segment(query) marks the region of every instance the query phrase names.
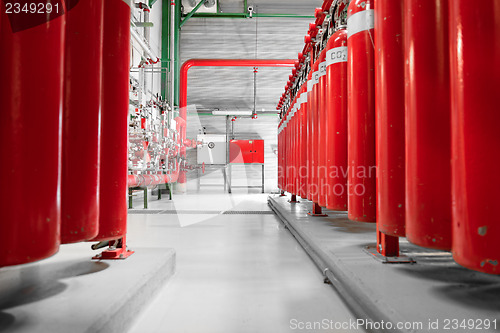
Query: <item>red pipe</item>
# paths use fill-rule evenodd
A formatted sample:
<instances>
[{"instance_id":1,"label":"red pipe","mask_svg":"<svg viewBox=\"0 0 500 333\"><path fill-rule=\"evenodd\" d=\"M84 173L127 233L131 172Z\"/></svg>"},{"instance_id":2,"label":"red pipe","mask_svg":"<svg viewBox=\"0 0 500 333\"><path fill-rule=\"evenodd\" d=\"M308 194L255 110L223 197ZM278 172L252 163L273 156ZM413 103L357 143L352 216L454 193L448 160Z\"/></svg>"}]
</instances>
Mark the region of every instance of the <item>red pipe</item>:
<instances>
[{"instance_id":1,"label":"red pipe","mask_svg":"<svg viewBox=\"0 0 500 333\"><path fill-rule=\"evenodd\" d=\"M172 183L177 181L179 174L180 166L178 163L176 169L173 173L164 175L128 175L128 187L142 187L140 186L147 187L154 186L163 184Z\"/></svg>"},{"instance_id":2,"label":"red pipe","mask_svg":"<svg viewBox=\"0 0 500 333\"><path fill-rule=\"evenodd\" d=\"M146 186L144 187L154 186L160 184L164 184L164 175L128 175L128 188L133 187Z\"/></svg>"},{"instance_id":3,"label":"red pipe","mask_svg":"<svg viewBox=\"0 0 500 333\"><path fill-rule=\"evenodd\" d=\"M187 120L187 88L188 70L192 67L294 67L297 60L291 59L192 59L185 61L181 68L180 79L180 117Z\"/></svg>"},{"instance_id":4,"label":"red pipe","mask_svg":"<svg viewBox=\"0 0 500 333\"><path fill-rule=\"evenodd\" d=\"M291 59L189 59L182 65L180 73L180 92L179 115L183 120L187 121L187 93L188 71L191 67L295 67L297 60ZM181 140L186 139L186 123L181 128ZM181 172L179 179L180 184L186 182L185 172ZM186 156L185 148L181 148L181 156Z\"/></svg>"}]
</instances>

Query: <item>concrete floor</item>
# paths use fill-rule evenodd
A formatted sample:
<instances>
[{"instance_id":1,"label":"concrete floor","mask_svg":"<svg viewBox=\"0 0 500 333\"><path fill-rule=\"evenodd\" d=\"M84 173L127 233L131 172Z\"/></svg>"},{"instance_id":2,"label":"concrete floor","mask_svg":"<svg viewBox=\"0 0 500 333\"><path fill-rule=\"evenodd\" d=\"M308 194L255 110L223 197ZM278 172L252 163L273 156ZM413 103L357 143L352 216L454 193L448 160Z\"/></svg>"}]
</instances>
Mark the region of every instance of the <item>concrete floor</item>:
<instances>
[{"instance_id":1,"label":"concrete floor","mask_svg":"<svg viewBox=\"0 0 500 333\"><path fill-rule=\"evenodd\" d=\"M174 248L177 254L176 274L164 288L158 290L156 297L138 318L130 333L154 332L215 332L219 333L248 332L309 332L328 331L343 332L343 330L322 329L304 330L296 329L302 325L312 325L316 322L328 323L325 327L333 327L332 323L348 322L355 319L331 286L324 284L322 275L299 244L270 211L267 202L267 194L249 193L245 190L236 191L231 195L223 194L221 189L205 189L199 194L174 195L174 201L150 199L148 211L142 211L140 198L129 215L129 243L131 247L163 247ZM222 213L228 211L253 211L253 214L232 214ZM175 209L181 214L172 214Z\"/></svg>"}]
</instances>

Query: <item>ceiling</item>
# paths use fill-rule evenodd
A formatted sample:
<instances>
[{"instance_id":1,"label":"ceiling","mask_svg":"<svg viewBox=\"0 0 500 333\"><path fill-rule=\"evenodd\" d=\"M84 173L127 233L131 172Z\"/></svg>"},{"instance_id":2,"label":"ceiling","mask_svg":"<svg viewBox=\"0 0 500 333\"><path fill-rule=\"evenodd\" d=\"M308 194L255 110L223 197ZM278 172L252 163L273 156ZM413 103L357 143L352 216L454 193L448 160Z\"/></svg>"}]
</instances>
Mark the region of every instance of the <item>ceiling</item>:
<instances>
[{"instance_id":1,"label":"ceiling","mask_svg":"<svg viewBox=\"0 0 500 333\"><path fill-rule=\"evenodd\" d=\"M273 0L268 1L266 0L248 0L248 5L253 7L257 13L281 13L294 14L313 15L314 11L314 8L322 6L323 0ZM241 12L244 8L244 0L219 0L219 4L223 12Z\"/></svg>"},{"instance_id":2,"label":"ceiling","mask_svg":"<svg viewBox=\"0 0 500 333\"><path fill-rule=\"evenodd\" d=\"M297 58L297 53L303 50L303 40L312 19L292 18L257 18L247 19L201 18L192 17L181 29L181 62L194 58L265 59L278 59ZM198 111L209 111L214 109L229 110L253 110L254 98L254 76L252 68L194 67L189 70L188 85L188 105L196 107ZM291 72L291 68L261 68L257 74L256 111L276 112L276 105ZM258 13L313 15L315 8L321 6L323 0L270 0L248 0L248 6L252 5ZM222 12L243 12L243 0L219 0Z\"/></svg>"}]
</instances>

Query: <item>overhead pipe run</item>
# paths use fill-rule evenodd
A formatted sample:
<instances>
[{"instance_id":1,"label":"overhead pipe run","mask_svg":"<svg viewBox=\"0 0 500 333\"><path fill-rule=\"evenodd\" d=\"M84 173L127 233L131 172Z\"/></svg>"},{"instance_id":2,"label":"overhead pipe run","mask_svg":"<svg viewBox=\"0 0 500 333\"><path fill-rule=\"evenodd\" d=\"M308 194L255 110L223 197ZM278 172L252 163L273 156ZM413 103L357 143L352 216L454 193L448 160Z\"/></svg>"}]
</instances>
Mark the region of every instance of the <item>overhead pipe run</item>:
<instances>
[{"instance_id":1,"label":"overhead pipe run","mask_svg":"<svg viewBox=\"0 0 500 333\"><path fill-rule=\"evenodd\" d=\"M180 101L179 105L180 109L180 117L186 120L187 92L187 78L188 70L192 67L294 67L297 60L291 59L189 59L181 66L180 82L181 86L180 93Z\"/></svg>"},{"instance_id":2,"label":"overhead pipe run","mask_svg":"<svg viewBox=\"0 0 500 333\"><path fill-rule=\"evenodd\" d=\"M291 59L189 59L182 65L180 73L180 89L179 112L179 117L187 121L187 88L188 70L192 67L295 67L297 60ZM183 143L186 138L186 125L184 124L181 128L180 135ZM179 183L186 183L185 171L182 171L178 180ZM185 146L181 150L181 157L185 158L186 154Z\"/></svg>"},{"instance_id":3,"label":"overhead pipe run","mask_svg":"<svg viewBox=\"0 0 500 333\"><path fill-rule=\"evenodd\" d=\"M253 13L252 14L248 13L195 13L190 17L201 18L224 18L237 19L260 18L295 18L312 19L315 17L312 15L284 14L280 13L279 14L267 13Z\"/></svg>"},{"instance_id":4,"label":"overhead pipe run","mask_svg":"<svg viewBox=\"0 0 500 333\"><path fill-rule=\"evenodd\" d=\"M154 63L158 62L160 58L155 55L149 46L139 34L135 31L133 27L130 28L131 36L140 46L147 55Z\"/></svg>"}]
</instances>

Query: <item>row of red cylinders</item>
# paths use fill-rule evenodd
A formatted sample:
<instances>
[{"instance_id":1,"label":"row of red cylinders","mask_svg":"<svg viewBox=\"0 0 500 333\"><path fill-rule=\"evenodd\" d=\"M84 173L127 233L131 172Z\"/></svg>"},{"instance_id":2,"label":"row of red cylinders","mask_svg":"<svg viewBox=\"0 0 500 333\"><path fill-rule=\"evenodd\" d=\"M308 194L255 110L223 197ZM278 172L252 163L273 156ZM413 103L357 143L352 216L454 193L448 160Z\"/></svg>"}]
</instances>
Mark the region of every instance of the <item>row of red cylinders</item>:
<instances>
[{"instance_id":1,"label":"row of red cylinders","mask_svg":"<svg viewBox=\"0 0 500 333\"><path fill-rule=\"evenodd\" d=\"M52 1L51 13L39 5L37 11L6 14L5 2L1 2L0 26L0 97L2 101L0 127L0 155L2 159L0 170L2 189L0 204L2 215L0 227L0 267L31 262L51 256L58 251L60 244L92 240L101 241L120 238L126 234L127 159L128 107L130 44L130 2L122 0L81 0L77 1Z\"/></svg>"},{"instance_id":2,"label":"row of red cylinders","mask_svg":"<svg viewBox=\"0 0 500 333\"><path fill-rule=\"evenodd\" d=\"M500 120L500 114L496 110L495 89L500 79L500 4L495 0L488 0L477 3L465 0L410 0L402 1L380 0L352 0L349 6L347 30L339 30L331 36L325 49L313 64L306 84L298 89L291 99L278 129L279 153L279 188L333 210L347 210L350 220L378 223L378 229L387 235L405 237L413 243L423 247L451 251L455 260L464 267L488 273L500 274L500 224L496 220L495 204L499 201L500 176L497 171L500 159L495 150L500 146L500 133L496 128ZM347 45L347 58L333 64L329 57L333 48ZM319 71L326 56L327 63L326 75Z\"/></svg>"}]
</instances>

